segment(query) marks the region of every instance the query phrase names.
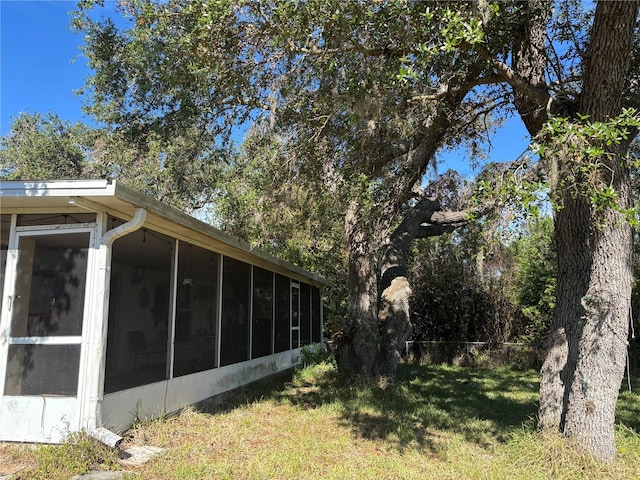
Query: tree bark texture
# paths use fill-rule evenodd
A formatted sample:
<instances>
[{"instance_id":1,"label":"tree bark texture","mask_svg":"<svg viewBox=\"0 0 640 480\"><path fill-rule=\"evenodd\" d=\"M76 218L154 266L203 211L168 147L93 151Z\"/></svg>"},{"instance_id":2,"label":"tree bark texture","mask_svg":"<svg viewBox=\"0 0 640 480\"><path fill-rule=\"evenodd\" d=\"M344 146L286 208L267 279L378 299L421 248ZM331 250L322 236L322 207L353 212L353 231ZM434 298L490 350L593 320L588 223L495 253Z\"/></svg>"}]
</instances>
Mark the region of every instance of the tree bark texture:
<instances>
[{"instance_id":1,"label":"tree bark texture","mask_svg":"<svg viewBox=\"0 0 640 480\"><path fill-rule=\"evenodd\" d=\"M584 197L576 196L566 185L559 193L560 208L555 217L556 239L558 251L558 275L556 308L547 357L541 370L540 423L541 428L559 428L565 435L574 439L586 450L605 460L615 457L614 426L614 413L625 366L632 280L632 230L617 208L604 208L598 212ZM628 68L634 28L638 12L638 2L601 2L597 6L583 73L583 89L578 108L580 113L588 116L590 121L605 121L619 115L624 79ZM622 164L622 156L629 145L623 145L602 158L598 179L612 185L619 194L618 207L623 210L631 205L630 173ZM556 159L561 178L564 166L572 162L575 166L583 158L561 158Z\"/></svg>"},{"instance_id":2,"label":"tree bark texture","mask_svg":"<svg viewBox=\"0 0 640 480\"><path fill-rule=\"evenodd\" d=\"M633 275L632 270L632 232L622 215L607 211L606 226L591 236L593 257L587 290L581 301L584 313L573 328L568 331L569 361L573 367L572 351L577 350L572 380L565 388L569 388L564 425L564 434L574 438L587 450L604 459L613 459L616 453L614 435L614 417L618 394L625 367ZM630 196L628 177L618 170L621 180L616 186L624 203L628 203Z\"/></svg>"},{"instance_id":3,"label":"tree bark texture","mask_svg":"<svg viewBox=\"0 0 640 480\"><path fill-rule=\"evenodd\" d=\"M375 365L379 344L379 339L377 315L377 284L376 267L373 254L376 250L373 236L368 226L362 224L363 219L358 213L358 204L349 205L345 221L346 235L349 253L349 270L348 274L349 286L347 321L342 332L336 339L336 361L341 371L347 374L358 375L368 378L373 378L375 374Z\"/></svg>"},{"instance_id":4,"label":"tree bark texture","mask_svg":"<svg viewBox=\"0 0 640 480\"><path fill-rule=\"evenodd\" d=\"M381 347L377 360L376 372L378 376L394 379L404 343L410 337L412 329L410 318L409 299L412 292L408 279L406 264L406 254L411 243L416 237L423 222L427 220L438 207L437 203L428 198L424 198L413 207L393 233L386 248L381 267L381 279L380 283L381 297L379 303L378 317L381 340Z\"/></svg>"},{"instance_id":5,"label":"tree bark texture","mask_svg":"<svg viewBox=\"0 0 640 480\"><path fill-rule=\"evenodd\" d=\"M577 322L582 316L581 298L587 293L592 259L589 244L589 206L582 200L568 195L564 202L565 207L556 212L554 220L557 253L558 273L556 288L556 305L548 345L548 350L541 371L539 419L539 428L546 430L563 430L569 391L563 387L570 384L575 372L578 345L574 342L570 345L567 339L575 335L573 331L577 326Z\"/></svg>"},{"instance_id":6,"label":"tree bark texture","mask_svg":"<svg viewBox=\"0 0 640 480\"><path fill-rule=\"evenodd\" d=\"M537 89L543 89L546 84L547 58L546 45L548 21L551 15L551 3L546 0L534 0L528 2L520 34L515 40L513 51L513 70L522 78L526 79L531 86ZM514 94L514 105L519 112L522 120L529 133L534 137L542 128L547 119L546 106L539 101L515 89Z\"/></svg>"}]
</instances>

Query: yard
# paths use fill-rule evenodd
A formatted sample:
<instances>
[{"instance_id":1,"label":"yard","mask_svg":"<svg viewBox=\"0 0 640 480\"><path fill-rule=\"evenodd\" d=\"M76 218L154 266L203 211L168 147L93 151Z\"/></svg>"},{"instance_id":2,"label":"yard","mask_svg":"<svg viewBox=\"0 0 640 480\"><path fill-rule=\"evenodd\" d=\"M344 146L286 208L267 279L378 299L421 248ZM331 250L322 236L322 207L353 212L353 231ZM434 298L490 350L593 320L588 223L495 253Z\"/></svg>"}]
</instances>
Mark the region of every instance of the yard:
<instances>
[{"instance_id":1,"label":"yard","mask_svg":"<svg viewBox=\"0 0 640 480\"><path fill-rule=\"evenodd\" d=\"M339 378L332 365L321 363L296 372L289 382L265 384L239 392L214 408L187 408L178 415L160 419L143 419L125 436L125 445L149 445L167 448L165 452L140 467L133 468L120 466L114 453L86 438L58 446L33 447L13 444L0 444L0 475L15 472L14 478L69 479L73 474L94 469L128 470L124 478L155 479L298 479L302 478L351 479L536 479L640 478L640 379L633 380L634 393L628 393L626 378L618 405L616 433L619 454L616 463L603 465L581 454L578 449L560 438L539 436L535 428L538 392L537 372L506 369L474 369L448 366L400 365L398 382L385 388L366 386Z\"/></svg>"}]
</instances>

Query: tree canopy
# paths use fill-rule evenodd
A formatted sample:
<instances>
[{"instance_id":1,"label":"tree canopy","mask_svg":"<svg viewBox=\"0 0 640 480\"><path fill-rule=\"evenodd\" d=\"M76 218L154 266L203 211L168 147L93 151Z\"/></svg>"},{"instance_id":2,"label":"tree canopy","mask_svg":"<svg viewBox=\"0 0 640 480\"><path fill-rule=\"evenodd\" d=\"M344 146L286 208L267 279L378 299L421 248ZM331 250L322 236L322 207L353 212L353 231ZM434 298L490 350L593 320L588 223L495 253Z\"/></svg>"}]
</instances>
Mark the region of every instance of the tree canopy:
<instances>
[{"instance_id":1,"label":"tree canopy","mask_svg":"<svg viewBox=\"0 0 640 480\"><path fill-rule=\"evenodd\" d=\"M0 179L11 180L105 178L116 178L149 195L184 210L192 212L210 204L212 198L218 195L217 184L219 172L234 156L214 146L199 144L199 139L188 132L164 142L154 135L148 135L133 143L127 134L105 127L91 127L79 122L73 124L60 118L57 114L22 113L13 119L9 133L0 139Z\"/></svg>"},{"instance_id":2,"label":"tree canopy","mask_svg":"<svg viewBox=\"0 0 640 480\"><path fill-rule=\"evenodd\" d=\"M71 124L63 120L53 113L47 115L23 113L13 120L11 131L0 143L0 177L7 180L16 179L26 180L48 178L83 178L88 175L89 163L87 156L88 147L93 141L90 129L81 123Z\"/></svg>"},{"instance_id":3,"label":"tree canopy","mask_svg":"<svg viewBox=\"0 0 640 480\"><path fill-rule=\"evenodd\" d=\"M577 0L512 2L333 1L183 0L125 0L119 4L130 24L119 29L112 20L93 20L90 7L100 1L84 0L76 14L74 27L86 33L86 54L96 74L87 83L88 110L132 141L158 140L163 146L186 137L205 147L226 148L249 123L264 125L272 146L286 145L286 161L316 200L327 193L339 199L348 259L348 303L338 342L338 360L343 367L368 376L393 377L402 343L410 333L407 254L413 240L447 232L500 205L503 195L513 194L526 204L543 176L549 183L554 209L558 264L557 299L547 359L542 371L540 424L579 438L584 447L606 459L614 456L613 411L622 375L631 288L631 223L636 217L631 203L629 145L638 125L637 2L598 2L594 9ZM479 186L490 193L483 202L462 201L450 210L438 198L446 179L427 176L440 148L466 145L473 155L491 134L494 120L510 113L519 117L537 144L538 163L521 159L509 165L490 165Z\"/></svg>"}]
</instances>

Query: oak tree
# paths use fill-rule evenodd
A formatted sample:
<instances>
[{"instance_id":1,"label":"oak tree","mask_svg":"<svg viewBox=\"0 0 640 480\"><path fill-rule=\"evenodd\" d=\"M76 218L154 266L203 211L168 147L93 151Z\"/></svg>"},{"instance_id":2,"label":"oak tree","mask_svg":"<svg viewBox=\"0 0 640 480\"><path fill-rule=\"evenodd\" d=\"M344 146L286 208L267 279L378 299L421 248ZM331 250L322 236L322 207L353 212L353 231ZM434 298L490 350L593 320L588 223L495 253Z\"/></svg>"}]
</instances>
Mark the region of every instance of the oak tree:
<instances>
[{"instance_id":1,"label":"oak tree","mask_svg":"<svg viewBox=\"0 0 640 480\"><path fill-rule=\"evenodd\" d=\"M90 113L134 138L175 138L188 131L197 133L205 144L228 145L244 125L261 120L269 123L273 135L287 143L298 170L317 180L314 192L333 191L343 200L344 236L348 252L348 302L337 354L340 365L359 374L394 377L401 347L410 331L406 256L412 240L452 230L488 208L487 204L463 205L459 211L443 210L434 189L424 188L427 170L443 147L469 145L472 151L489 136L488 115L517 114L539 146L540 162L491 167L494 177L527 186L546 174L553 198L558 262L557 299L549 353L542 371L540 424L574 437L589 451L609 460L614 455L613 416L624 364L631 288L630 165L625 156L637 125L637 53L635 31L639 2L598 2L593 10L579 1L448 2L307 0L302 2L245 0L127 0L120 2L128 25L97 19L90 8L99 1L83 0L74 21L77 28L86 33L86 53L95 72L87 86ZM489 185L497 195L501 184Z\"/></svg>"}]
</instances>

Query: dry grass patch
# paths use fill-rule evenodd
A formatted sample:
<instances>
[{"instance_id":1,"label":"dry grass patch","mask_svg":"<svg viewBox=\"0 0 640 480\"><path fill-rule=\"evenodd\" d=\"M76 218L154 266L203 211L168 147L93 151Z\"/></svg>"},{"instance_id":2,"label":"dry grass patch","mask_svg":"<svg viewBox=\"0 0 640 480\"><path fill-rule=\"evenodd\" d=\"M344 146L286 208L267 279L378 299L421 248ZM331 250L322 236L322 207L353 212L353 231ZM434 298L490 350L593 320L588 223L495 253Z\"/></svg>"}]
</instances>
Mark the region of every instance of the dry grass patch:
<instances>
[{"instance_id":1,"label":"dry grass patch","mask_svg":"<svg viewBox=\"0 0 640 480\"><path fill-rule=\"evenodd\" d=\"M138 471L137 478L234 479L294 478L359 479L399 478L404 479L577 479L584 478L621 479L638 478L639 437L633 428L618 427L620 460L612 464L602 464L585 455L561 438L542 437L535 432L534 421L537 409L538 379L536 372L518 372L505 369L483 370L403 365L397 383L383 389L338 377L330 365L324 364L299 371L285 389L276 389L256 401L210 413L188 409L173 419L140 425L130 439L170 448L169 452Z\"/></svg>"},{"instance_id":2,"label":"dry grass patch","mask_svg":"<svg viewBox=\"0 0 640 480\"><path fill-rule=\"evenodd\" d=\"M481 370L441 366L401 365L397 383L382 388L339 377L331 364L322 363L298 371L284 387L281 382L259 390L250 389L207 411L188 408L176 416L138 423L126 436L125 445L140 444L164 447L167 451L131 472L125 478L148 479L358 479L523 479L640 479L640 417L636 415L640 397L637 393L622 393L619 405L619 421L616 432L619 451L618 461L608 464L597 462L560 437L542 437L535 430L538 393L538 375L533 371L521 372L504 369ZM70 478L54 473L47 478ZM70 453L59 449L61 459Z\"/></svg>"},{"instance_id":3,"label":"dry grass patch","mask_svg":"<svg viewBox=\"0 0 640 480\"><path fill-rule=\"evenodd\" d=\"M120 468L118 461L118 453L96 440L83 433L77 433L71 435L65 443L58 445L0 444L0 462L2 474L6 467L4 461L8 461L8 472L13 480L67 480L75 475L88 473L94 470L112 470Z\"/></svg>"},{"instance_id":4,"label":"dry grass patch","mask_svg":"<svg viewBox=\"0 0 640 480\"><path fill-rule=\"evenodd\" d=\"M0 443L0 476L14 474L29 467L33 467L35 465L35 461L33 453L34 447L26 444Z\"/></svg>"}]
</instances>

